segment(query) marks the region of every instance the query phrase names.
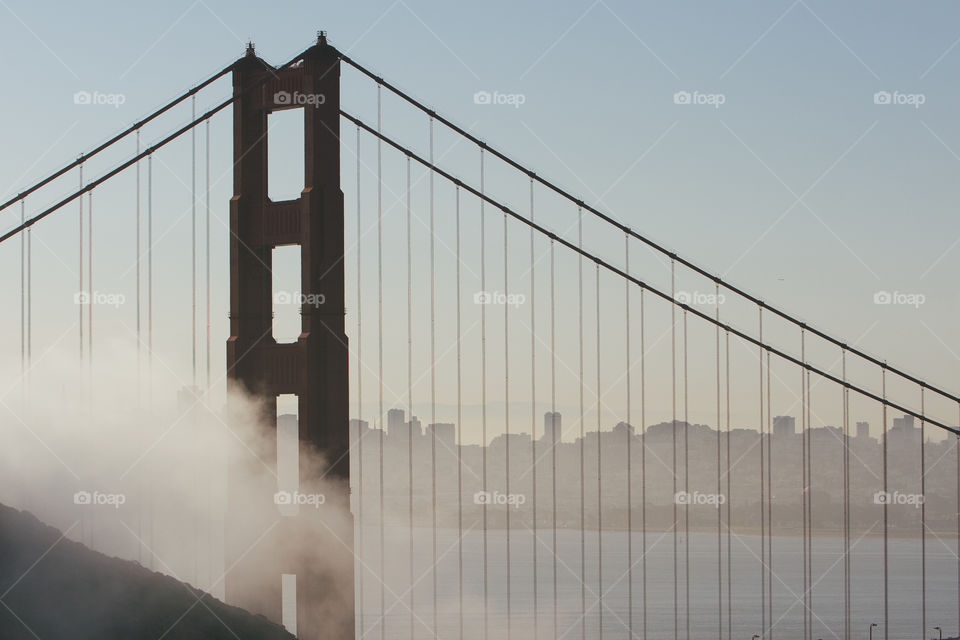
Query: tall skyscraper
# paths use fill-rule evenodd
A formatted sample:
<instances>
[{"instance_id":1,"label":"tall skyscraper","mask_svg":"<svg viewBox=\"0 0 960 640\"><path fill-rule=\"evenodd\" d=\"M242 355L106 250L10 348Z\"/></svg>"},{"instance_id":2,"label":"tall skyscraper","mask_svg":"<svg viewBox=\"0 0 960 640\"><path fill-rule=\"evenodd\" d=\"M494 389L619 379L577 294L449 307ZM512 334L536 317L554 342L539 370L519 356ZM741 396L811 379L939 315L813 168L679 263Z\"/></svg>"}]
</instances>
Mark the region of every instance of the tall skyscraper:
<instances>
[{"instance_id":1,"label":"tall skyscraper","mask_svg":"<svg viewBox=\"0 0 960 640\"><path fill-rule=\"evenodd\" d=\"M555 444L560 442L562 438L562 420L560 412L546 412L544 416L544 433L542 440L549 444Z\"/></svg>"}]
</instances>

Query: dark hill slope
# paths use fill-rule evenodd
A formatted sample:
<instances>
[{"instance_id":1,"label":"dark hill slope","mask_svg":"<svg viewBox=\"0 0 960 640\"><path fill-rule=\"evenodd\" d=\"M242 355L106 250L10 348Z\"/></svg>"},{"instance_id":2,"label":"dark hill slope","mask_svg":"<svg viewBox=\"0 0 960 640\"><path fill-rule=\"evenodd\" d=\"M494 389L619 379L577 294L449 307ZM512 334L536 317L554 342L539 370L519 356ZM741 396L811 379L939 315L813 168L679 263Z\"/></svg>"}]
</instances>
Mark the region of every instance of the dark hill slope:
<instances>
[{"instance_id":1,"label":"dark hill slope","mask_svg":"<svg viewBox=\"0 0 960 640\"><path fill-rule=\"evenodd\" d=\"M114 639L215 640L292 640L293 636L267 619L227 605L207 594L165 575L153 572L136 563L106 556L61 536L61 532L40 522L31 514L0 505L0 640L110 640Z\"/></svg>"}]
</instances>

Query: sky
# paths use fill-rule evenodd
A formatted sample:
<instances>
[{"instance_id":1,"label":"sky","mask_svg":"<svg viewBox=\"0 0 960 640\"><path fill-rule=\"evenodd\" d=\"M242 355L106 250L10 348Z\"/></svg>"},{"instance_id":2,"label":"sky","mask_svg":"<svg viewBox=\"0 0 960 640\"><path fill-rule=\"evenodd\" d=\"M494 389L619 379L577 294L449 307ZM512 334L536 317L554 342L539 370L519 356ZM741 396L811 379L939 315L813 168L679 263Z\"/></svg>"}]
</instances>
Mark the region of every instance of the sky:
<instances>
[{"instance_id":1,"label":"sky","mask_svg":"<svg viewBox=\"0 0 960 640\"><path fill-rule=\"evenodd\" d=\"M960 239L955 173L960 169L957 74L960 58L958 8L951 2L617 2L489 3L482 6L442 2L298 3L207 2L52 4L0 0L0 46L11 91L3 106L0 197L10 197L239 57L250 39L263 59L278 65L310 45L321 28L340 50L512 157L646 236L763 299L877 357L954 392L960 389L957 273ZM190 137L185 137L155 158L154 339L157 372L190 383L190 202ZM94 290L126 296L123 305L96 307L96 354L136 338L134 175L128 172L95 194ZM34 348L78 349L76 204L36 228L34 286L49 296L34 295ZM403 229L403 158L385 151L388 263L402 265L386 274L387 338L385 407L407 407L405 345L405 305ZM212 379L222 382L227 303L226 214L230 191L229 113L212 121ZM577 411L575 263L559 256L558 403L565 414ZM529 341L521 341L530 305L508 311L516 388L505 386L498 372L488 391L488 402L504 404L508 388L518 415L530 416ZM364 262L361 298L367 313L359 357L366 417L377 414L376 265ZM713 423L713 354L709 333L693 327L692 380L698 394L691 419ZM366 136L360 146L362 250L369 259L375 252L376 144ZM426 154L428 124L388 95L383 102L385 132ZM618 325L603 330L605 367L623 360L622 285L603 280L604 318ZM348 215L348 264L355 262L356 129L344 123L343 184ZM19 282L10 278L0 305L4 357L20 358ZM376 123L374 86L345 68L343 109ZM668 416L669 335L650 361L651 392L661 403L647 414L648 423ZM477 182L477 155L447 132L437 131L436 147L453 172ZM452 420L454 397L449 321L440 332L439 420ZM452 265L452 192L437 182L438 234L441 265ZM522 212L529 207L525 179L491 166L489 187ZM575 233L575 211L538 192L536 218L559 232ZM603 369L612 398L600 419L606 428L626 416L622 375ZM624 239L587 225L585 236L593 249L619 262ZM636 243L637 276L669 289L668 264L645 257ZM800 374L783 369L772 412L800 414L789 386ZM480 395L476 345L465 355L467 402L475 411ZM549 394L548 345L538 345L536 416ZM143 132L151 143L188 120L189 103ZM430 376L413 384L415 412L429 422ZM77 173L27 202L28 213L77 184ZM510 227L513 263L529 261L526 230ZM428 282L420 278L414 294L419 329L427 324ZM18 273L19 243L0 245L0 260L6 273ZM197 98L200 113L230 93L227 79ZM134 152L132 141L120 152L86 168L94 176ZM678 274L678 291L711 293L711 284ZM545 336L548 288L535 302L537 335ZM416 333L417 370L426 369L428 333ZM426 181L413 194L419 221L427 220ZM476 234L477 203L464 201L465 229ZM199 185L204 183L205 130L196 139ZM104 95L108 104L75 104L74 94L83 91ZM429 248L419 225L415 269L422 268ZM734 350L735 366L756 367L756 356ZM818 357L839 373L838 353L823 348ZM503 345L491 348L491 370L502 371ZM506 96L501 104L477 103L477 92ZM473 264L462 300L479 289ZM729 314L754 331L748 311L730 309ZM17 211L1 212L0 229L12 228ZM353 328L358 299L349 294L347 322ZM863 370L863 384L879 388L878 372ZM733 420L748 426L755 410L744 408ZM835 394L821 421L836 423ZM452 287L449 269L437 281L446 296ZM798 337L785 331L778 335L796 353ZM473 326L479 310L468 305L464 326ZM492 289L501 289L502 273L491 267ZM668 323L649 326L651 340L661 336ZM540 262L536 276L543 287L549 262ZM294 140L279 121L275 140ZM954 419L955 407L938 406L938 415ZM902 396L916 405L919 393L904 387ZM491 324L489 340L501 339L501 326ZM503 224L493 221L490 232L499 240ZM594 295L589 270L585 295Z\"/></svg>"}]
</instances>

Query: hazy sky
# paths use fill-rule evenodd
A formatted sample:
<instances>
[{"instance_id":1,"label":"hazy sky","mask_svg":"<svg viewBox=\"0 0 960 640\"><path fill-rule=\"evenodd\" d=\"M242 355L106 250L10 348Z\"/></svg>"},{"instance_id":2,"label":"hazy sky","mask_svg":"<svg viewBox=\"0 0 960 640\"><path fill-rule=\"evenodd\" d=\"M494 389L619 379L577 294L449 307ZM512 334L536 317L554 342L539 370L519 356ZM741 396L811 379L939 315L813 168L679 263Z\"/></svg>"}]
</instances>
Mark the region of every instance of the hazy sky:
<instances>
[{"instance_id":1,"label":"hazy sky","mask_svg":"<svg viewBox=\"0 0 960 640\"><path fill-rule=\"evenodd\" d=\"M287 3L273 10L252 2L53 5L1 0L0 43L10 88L3 106L0 194L7 198L231 62L251 38L262 57L278 65L309 45L317 29L326 29L334 45L490 143L641 232L767 301L941 386L956 391L960 340L954 323L960 304L954 276L960 263L960 233L954 175L960 168L957 76L960 65L960 30L955 3L852 2L679 3L583 2L465 4L405 1L356 4ZM189 293L176 289L189 283L189 136L155 160L155 343L163 374L190 380ZM96 308L95 348L135 335L133 174L96 194L94 289L127 296L119 310ZM76 351L76 205L37 227L34 259L35 312L34 350L55 343ZM226 213L230 190L229 111L212 123L213 227L213 378L222 376L226 318ZM4 357L19 356L18 279L8 277L0 310ZM425 151L427 124L385 99L384 128ZM344 70L344 107L372 123L376 118L373 86ZM394 371L386 406L407 404L404 325L386 351ZM375 315L374 264L365 268L365 361L376 370ZM344 180L350 227L355 209L355 129L345 124ZM576 313L572 265L561 266L561 311L571 323ZM365 206L373 207L375 149L368 138L362 146ZM475 179L476 156L457 146L448 157L454 172ZM157 140L189 117L189 103L143 135L145 142ZM77 90L122 95L122 105L76 105ZM474 104L477 91L522 95L522 105ZM873 303L880 291L921 294L923 305ZM713 352L709 351L691 366L709 399ZM568 229L574 210L538 211L538 218L559 231ZM402 191L402 162L385 153L384 165L394 172L385 205ZM603 353L622 360L622 328L606 330ZM437 195L439 228L451 238L450 194ZM18 242L0 247L4 273L18 274ZM571 370L559 384L565 415L576 408ZM522 179L503 186L504 198L526 212ZM27 203L28 214L77 182L71 179ZM229 93L224 81L197 100L200 111ZM375 377L365 372L365 412L375 411ZM389 287L386 303L405 315L405 292ZM402 208L392 210L388 239L405 229ZM621 257L623 241L594 237L610 256ZM573 325L560 323L560 340L573 355ZM199 185L204 184L203 133L197 132ZM641 277L653 283L666 282L663 264ZM530 339L516 344L516 363L527 362ZM518 341L528 311L521 309L511 321ZM800 414L787 394L773 412ZM503 402L502 374L489 391L491 402ZM529 245L514 239L517 261L529 260ZM428 379L414 387L419 404L430 396ZM710 292L708 284L680 281L678 289ZM445 153L454 138L438 132L437 153ZM449 405L452 378L447 368L440 383ZM538 369L539 398L544 398L549 371ZM367 235L362 246L368 259L375 250L375 235ZM469 401L475 402L477 377L467 373ZM421 280L414 304L426 305L426 281ZM707 422L715 409L707 403L694 418ZM604 424L624 416L619 399ZM18 213L8 209L0 226L9 229ZM415 197L426 220L426 191ZM648 328L652 340L664 333L662 325ZM511 398L525 403L529 394L520 389ZM364 209L365 229L376 211ZM133 141L114 160L133 153ZM609 295L623 290L610 280ZM502 224L490 231L502 241ZM110 167L106 158L91 175ZM465 283L464 298L478 290Z\"/></svg>"}]
</instances>

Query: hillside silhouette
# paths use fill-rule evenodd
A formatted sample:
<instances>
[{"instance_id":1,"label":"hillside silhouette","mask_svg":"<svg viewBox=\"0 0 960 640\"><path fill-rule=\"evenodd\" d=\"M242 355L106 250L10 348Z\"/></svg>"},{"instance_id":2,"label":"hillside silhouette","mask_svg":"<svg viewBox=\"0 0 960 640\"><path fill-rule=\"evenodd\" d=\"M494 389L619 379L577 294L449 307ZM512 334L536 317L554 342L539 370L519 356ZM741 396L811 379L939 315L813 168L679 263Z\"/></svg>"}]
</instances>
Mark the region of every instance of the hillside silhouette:
<instances>
[{"instance_id":1,"label":"hillside silhouette","mask_svg":"<svg viewBox=\"0 0 960 640\"><path fill-rule=\"evenodd\" d=\"M62 532L39 521L31 514L0 504L0 637L5 640L36 639L104 640L162 637L166 640L223 639L291 640L295 637L265 618L225 604L208 594L168 576L150 571L136 563L106 556L64 537Z\"/></svg>"}]
</instances>

